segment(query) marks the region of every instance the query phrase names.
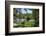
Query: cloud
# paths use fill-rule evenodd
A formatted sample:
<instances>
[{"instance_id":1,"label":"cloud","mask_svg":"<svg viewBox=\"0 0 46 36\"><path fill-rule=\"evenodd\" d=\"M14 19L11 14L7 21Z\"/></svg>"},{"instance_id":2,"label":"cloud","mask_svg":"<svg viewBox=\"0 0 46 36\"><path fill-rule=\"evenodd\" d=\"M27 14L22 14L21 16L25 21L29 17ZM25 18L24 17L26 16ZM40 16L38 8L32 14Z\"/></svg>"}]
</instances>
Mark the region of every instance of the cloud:
<instances>
[{"instance_id":1,"label":"cloud","mask_svg":"<svg viewBox=\"0 0 46 36\"><path fill-rule=\"evenodd\" d=\"M27 8L26 7L27 11L23 10L25 9L23 8L21 9L23 14L30 13L32 14L32 10L30 10Z\"/></svg>"}]
</instances>

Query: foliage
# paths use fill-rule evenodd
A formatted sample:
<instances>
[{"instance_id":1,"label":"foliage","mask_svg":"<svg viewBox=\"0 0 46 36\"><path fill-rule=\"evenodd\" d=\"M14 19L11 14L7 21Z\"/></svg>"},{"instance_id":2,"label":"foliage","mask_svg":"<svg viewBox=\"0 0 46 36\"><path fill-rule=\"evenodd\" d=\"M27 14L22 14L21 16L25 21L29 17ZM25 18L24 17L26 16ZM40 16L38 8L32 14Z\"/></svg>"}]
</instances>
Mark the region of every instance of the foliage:
<instances>
[{"instance_id":1,"label":"foliage","mask_svg":"<svg viewBox=\"0 0 46 36\"><path fill-rule=\"evenodd\" d=\"M37 9L32 9L33 13L32 12L33 18L34 20L35 18L35 25L33 26L39 26L39 10Z\"/></svg>"},{"instance_id":2,"label":"foliage","mask_svg":"<svg viewBox=\"0 0 46 36\"><path fill-rule=\"evenodd\" d=\"M23 9L26 11L26 14L22 14L21 12L21 8L18 9L17 7L15 10L14 8L14 17L16 17L15 20L17 18L22 19L26 19L26 21L24 21L20 23L20 22L15 24L17 24L17 27L38 27L39 25L39 10L37 9L32 9L32 15L31 13L27 13L27 9ZM28 20L33 20L32 19L36 21L30 21ZM30 8L29 10L31 10ZM19 14L18 15L18 13L19 13Z\"/></svg>"}]
</instances>

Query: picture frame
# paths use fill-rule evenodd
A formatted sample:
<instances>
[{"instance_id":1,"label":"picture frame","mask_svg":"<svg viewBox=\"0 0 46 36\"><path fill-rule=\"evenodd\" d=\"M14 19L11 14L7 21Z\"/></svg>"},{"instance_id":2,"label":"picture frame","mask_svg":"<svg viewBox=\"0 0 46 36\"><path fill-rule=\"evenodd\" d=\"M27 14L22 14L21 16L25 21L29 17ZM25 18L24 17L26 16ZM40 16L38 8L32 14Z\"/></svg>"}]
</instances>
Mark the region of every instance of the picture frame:
<instances>
[{"instance_id":1,"label":"picture frame","mask_svg":"<svg viewBox=\"0 0 46 36\"><path fill-rule=\"evenodd\" d=\"M5 1L5 35L18 35L18 34L37 34L37 33L45 33L45 3L41 3L41 2L25 2L24 1L22 2L22 1ZM17 8L22 8L22 9L26 7L26 10L28 8L29 9L29 8L32 8L36 10L36 9L39 9L39 16L40 18L39 18L39 22L40 22L39 24L40 27L38 28L36 27L35 28L32 28L32 27L30 28L30 27L26 28L24 27L24 28L22 27L21 29L20 28L17 29L15 26L16 29L14 30L14 27L13 27L13 7L14 9L17 9ZM41 17L41 16L43 16ZM24 17L24 18L26 18ZM41 21L43 21L41 22ZM28 29L30 29L28 30ZM24 10L23 10L24 11ZM19 16L20 17L20 16ZM11 23L10 22L11 22ZM28 23L29 24L29 23ZM40 24L41 23L41 24ZM11 26L12 25L12 26ZM12 28L13 28L13 29ZM33 30L33 31L32 31ZM34 30L35 30L35 31Z\"/></svg>"}]
</instances>

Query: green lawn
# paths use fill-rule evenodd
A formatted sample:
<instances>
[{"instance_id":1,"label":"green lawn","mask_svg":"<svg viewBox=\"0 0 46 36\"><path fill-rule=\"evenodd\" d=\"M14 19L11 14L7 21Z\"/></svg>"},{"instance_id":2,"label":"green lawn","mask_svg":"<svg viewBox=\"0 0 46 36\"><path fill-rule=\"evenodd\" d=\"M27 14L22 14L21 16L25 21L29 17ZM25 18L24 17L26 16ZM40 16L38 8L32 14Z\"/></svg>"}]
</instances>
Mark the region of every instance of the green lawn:
<instances>
[{"instance_id":1,"label":"green lawn","mask_svg":"<svg viewBox=\"0 0 46 36\"><path fill-rule=\"evenodd\" d=\"M16 23L16 26L14 24L14 27L32 27L34 26L34 21L27 21L25 22L25 21L20 23Z\"/></svg>"}]
</instances>

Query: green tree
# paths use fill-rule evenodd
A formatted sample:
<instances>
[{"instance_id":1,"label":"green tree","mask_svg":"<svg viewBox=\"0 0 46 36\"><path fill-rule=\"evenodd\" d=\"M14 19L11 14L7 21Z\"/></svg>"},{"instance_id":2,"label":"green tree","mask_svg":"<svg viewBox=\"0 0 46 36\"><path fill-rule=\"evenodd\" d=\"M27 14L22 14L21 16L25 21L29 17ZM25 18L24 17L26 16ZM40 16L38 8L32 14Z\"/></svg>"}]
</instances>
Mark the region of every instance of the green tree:
<instances>
[{"instance_id":1,"label":"green tree","mask_svg":"<svg viewBox=\"0 0 46 36\"><path fill-rule=\"evenodd\" d=\"M33 26L39 26L39 9L32 9L33 13L32 14L34 20L35 18L35 25Z\"/></svg>"},{"instance_id":2,"label":"green tree","mask_svg":"<svg viewBox=\"0 0 46 36\"><path fill-rule=\"evenodd\" d=\"M27 18L26 18L28 22L30 19L28 13L27 8L23 9L27 12L26 13Z\"/></svg>"}]
</instances>

